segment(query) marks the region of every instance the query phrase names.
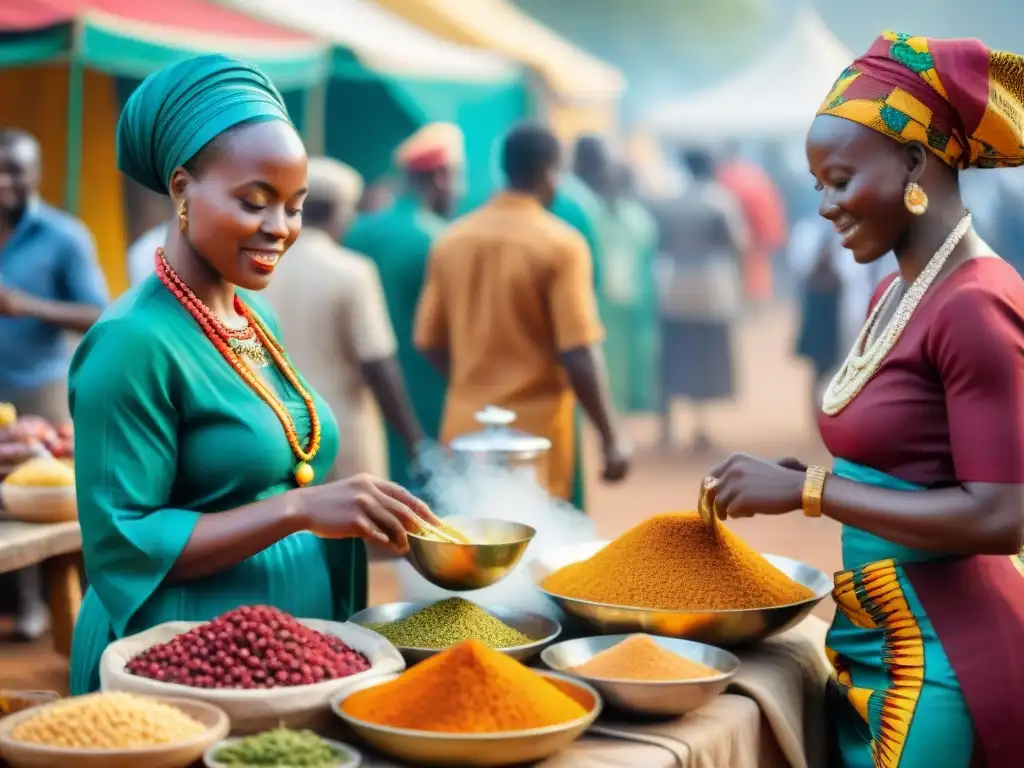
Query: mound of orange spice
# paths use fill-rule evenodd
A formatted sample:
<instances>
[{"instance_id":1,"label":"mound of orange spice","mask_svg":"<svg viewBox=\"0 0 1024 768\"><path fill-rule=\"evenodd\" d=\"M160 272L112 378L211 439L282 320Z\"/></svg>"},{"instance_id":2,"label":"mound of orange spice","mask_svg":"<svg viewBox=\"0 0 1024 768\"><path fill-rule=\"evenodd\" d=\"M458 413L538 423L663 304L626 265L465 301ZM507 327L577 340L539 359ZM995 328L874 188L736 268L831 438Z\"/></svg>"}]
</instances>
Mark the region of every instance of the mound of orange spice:
<instances>
[{"instance_id":1,"label":"mound of orange spice","mask_svg":"<svg viewBox=\"0 0 1024 768\"><path fill-rule=\"evenodd\" d=\"M810 590L790 579L723 525L713 531L706 526L696 512L660 514L650 518L624 533L590 558L555 571L544 580L543 588L552 594L586 601L651 609L700 611L767 608L796 603L814 596Z\"/></svg>"},{"instance_id":2,"label":"mound of orange spice","mask_svg":"<svg viewBox=\"0 0 1024 768\"><path fill-rule=\"evenodd\" d=\"M545 678L511 658L471 638L428 659L406 671L393 681L359 691L347 697L341 705L342 711L354 718L378 725L415 730L455 733L491 733L541 728L570 722L588 714L584 706Z\"/></svg>"},{"instance_id":3,"label":"mound of orange spice","mask_svg":"<svg viewBox=\"0 0 1024 768\"><path fill-rule=\"evenodd\" d=\"M668 682L703 679L718 677L721 673L715 669L684 657L663 647L650 635L636 634L595 655L583 664L573 667L571 671L585 677L609 680L656 682Z\"/></svg>"}]
</instances>

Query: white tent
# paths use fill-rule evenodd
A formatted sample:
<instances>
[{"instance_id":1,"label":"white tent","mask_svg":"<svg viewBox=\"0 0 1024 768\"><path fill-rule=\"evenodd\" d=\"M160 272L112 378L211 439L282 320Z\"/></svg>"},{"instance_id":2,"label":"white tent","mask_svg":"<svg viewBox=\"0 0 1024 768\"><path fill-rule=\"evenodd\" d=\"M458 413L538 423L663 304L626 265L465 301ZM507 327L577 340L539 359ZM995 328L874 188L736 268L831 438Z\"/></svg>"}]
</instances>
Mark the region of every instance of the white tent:
<instances>
[{"instance_id":1,"label":"white tent","mask_svg":"<svg viewBox=\"0 0 1024 768\"><path fill-rule=\"evenodd\" d=\"M818 108L838 76L852 61L853 55L832 33L817 13L804 7L785 36L757 62L744 71L708 89L655 109L649 116L648 127L663 137L676 140L722 140L752 138L786 138L798 136L807 130Z\"/></svg>"},{"instance_id":2,"label":"white tent","mask_svg":"<svg viewBox=\"0 0 1024 768\"><path fill-rule=\"evenodd\" d=\"M417 77L426 80L465 82L491 82L516 78L520 72L519 66L495 55L448 42L426 33L370 0L319 0L305 4L299 0L218 0L224 5L228 5L249 15L285 26L351 50L362 63L375 71L392 75Z\"/></svg>"}]
</instances>

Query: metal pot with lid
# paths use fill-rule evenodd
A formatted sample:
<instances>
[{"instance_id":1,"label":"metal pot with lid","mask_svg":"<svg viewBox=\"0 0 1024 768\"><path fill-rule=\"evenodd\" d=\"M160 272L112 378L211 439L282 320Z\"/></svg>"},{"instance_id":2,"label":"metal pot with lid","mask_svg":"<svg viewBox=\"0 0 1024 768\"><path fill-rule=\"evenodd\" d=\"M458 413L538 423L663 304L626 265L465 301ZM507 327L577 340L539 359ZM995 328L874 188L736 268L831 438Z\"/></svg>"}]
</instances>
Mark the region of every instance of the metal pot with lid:
<instances>
[{"instance_id":1,"label":"metal pot with lid","mask_svg":"<svg viewBox=\"0 0 1024 768\"><path fill-rule=\"evenodd\" d=\"M475 420L484 427L479 431L462 435L453 439L449 446L457 458L471 465L475 463L516 471L528 472L541 487L547 487L547 456L552 446L551 441L512 427L517 417L513 411L489 405L475 413Z\"/></svg>"}]
</instances>

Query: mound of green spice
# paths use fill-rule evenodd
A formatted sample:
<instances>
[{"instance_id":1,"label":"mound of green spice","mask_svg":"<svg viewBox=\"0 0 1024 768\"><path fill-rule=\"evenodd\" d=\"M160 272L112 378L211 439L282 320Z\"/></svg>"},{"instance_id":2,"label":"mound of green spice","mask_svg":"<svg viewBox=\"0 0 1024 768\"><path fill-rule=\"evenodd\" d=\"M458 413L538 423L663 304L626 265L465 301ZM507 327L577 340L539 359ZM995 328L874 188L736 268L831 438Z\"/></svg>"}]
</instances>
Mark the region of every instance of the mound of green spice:
<instances>
[{"instance_id":1,"label":"mound of green spice","mask_svg":"<svg viewBox=\"0 0 1024 768\"><path fill-rule=\"evenodd\" d=\"M333 768L350 756L341 752L310 730L295 731L283 727L246 737L216 752L213 759L225 765L246 768Z\"/></svg>"},{"instance_id":2,"label":"mound of green spice","mask_svg":"<svg viewBox=\"0 0 1024 768\"><path fill-rule=\"evenodd\" d=\"M535 640L508 626L471 601L456 596L435 603L402 620L382 624L370 625L370 629L380 634L397 646L409 648L444 649L468 639L475 639L493 648L509 648L532 644Z\"/></svg>"}]
</instances>

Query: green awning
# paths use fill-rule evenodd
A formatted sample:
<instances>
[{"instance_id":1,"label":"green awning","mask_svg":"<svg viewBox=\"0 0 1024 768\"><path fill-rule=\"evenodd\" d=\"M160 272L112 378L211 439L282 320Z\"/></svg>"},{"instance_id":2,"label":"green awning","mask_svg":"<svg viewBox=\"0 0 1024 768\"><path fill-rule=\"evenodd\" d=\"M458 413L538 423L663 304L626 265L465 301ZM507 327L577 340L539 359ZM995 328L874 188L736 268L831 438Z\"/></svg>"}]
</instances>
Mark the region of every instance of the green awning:
<instances>
[{"instance_id":1,"label":"green awning","mask_svg":"<svg viewBox=\"0 0 1024 768\"><path fill-rule=\"evenodd\" d=\"M223 7L210 0L176 0L170 3L147 3L134 0L57 0L45 3L34 0L18 0L18 10L0 10L0 33L10 40L0 39L0 63L41 61L63 55L73 57L79 65L117 76L141 78L169 63L206 52L227 53L262 67L281 89L309 87L327 78L330 64L330 46L316 37L271 24ZM30 18L22 3L35 9ZM53 16L60 16L63 23L54 26ZM47 12L51 18L49 25L43 25Z\"/></svg>"},{"instance_id":2,"label":"green awning","mask_svg":"<svg viewBox=\"0 0 1024 768\"><path fill-rule=\"evenodd\" d=\"M329 4L300 4L287 0L217 0L226 7L332 42L331 81L326 94L324 152L354 166L371 181L390 170L392 149L421 125L435 121L458 123L466 137L468 199L480 199L493 186L493 143L510 125L533 111L524 70L518 65L493 54L450 43L421 30L395 14L368 0L334 0ZM298 94L292 100L294 112L303 111Z\"/></svg>"},{"instance_id":3,"label":"green awning","mask_svg":"<svg viewBox=\"0 0 1024 768\"><path fill-rule=\"evenodd\" d=\"M71 32L71 24L60 24L48 28L23 32L0 32L0 68L18 67L53 60L61 56L70 48Z\"/></svg>"}]
</instances>

